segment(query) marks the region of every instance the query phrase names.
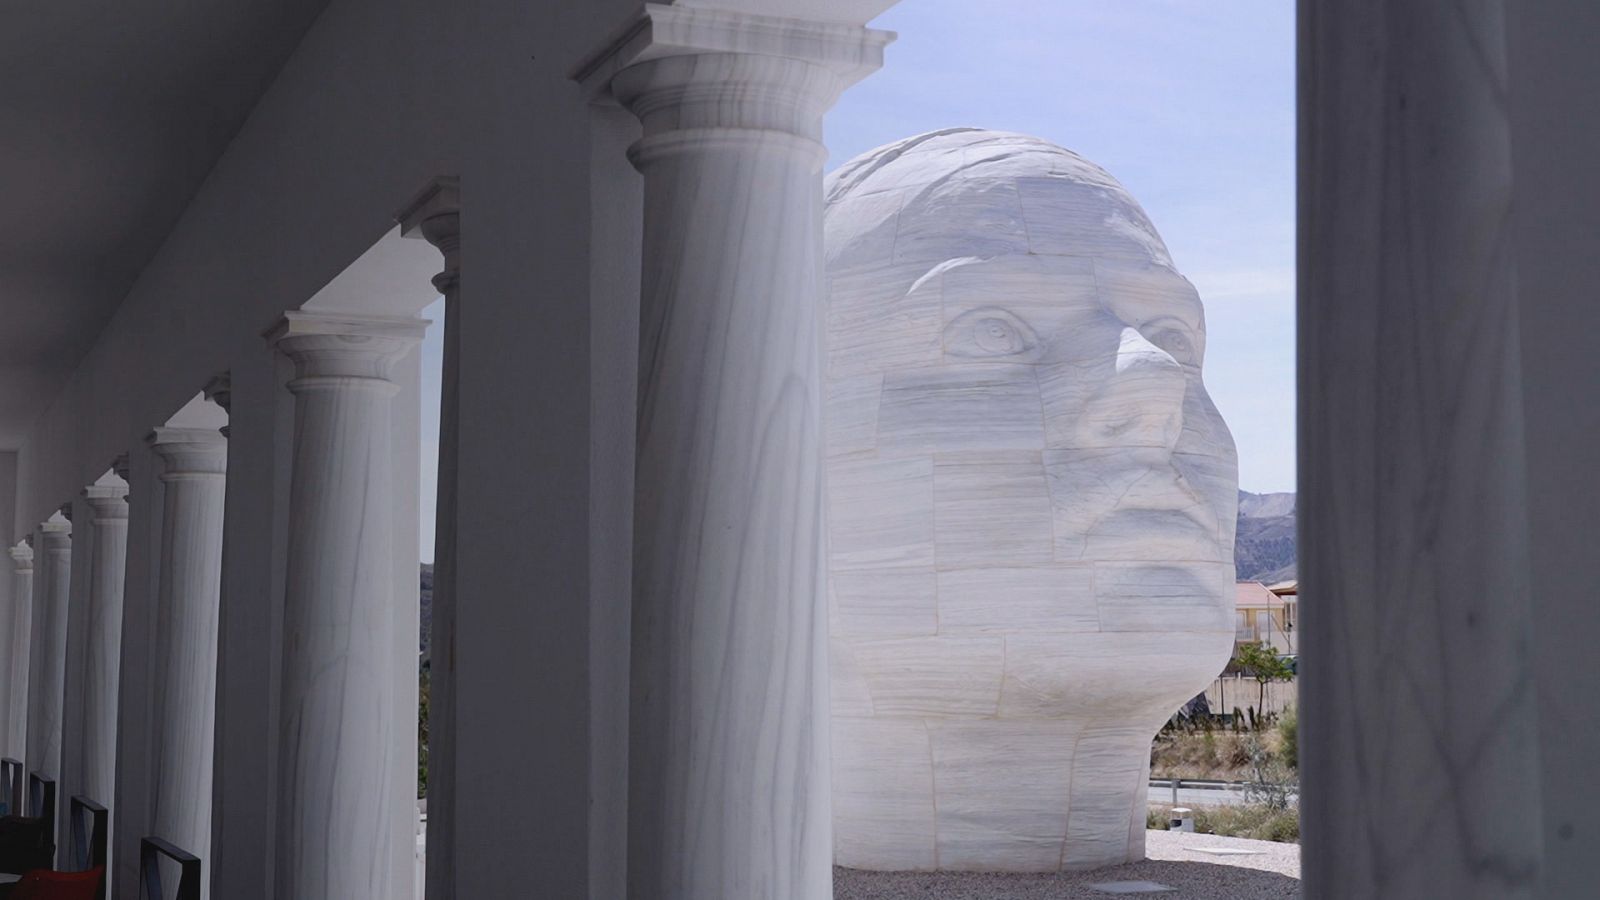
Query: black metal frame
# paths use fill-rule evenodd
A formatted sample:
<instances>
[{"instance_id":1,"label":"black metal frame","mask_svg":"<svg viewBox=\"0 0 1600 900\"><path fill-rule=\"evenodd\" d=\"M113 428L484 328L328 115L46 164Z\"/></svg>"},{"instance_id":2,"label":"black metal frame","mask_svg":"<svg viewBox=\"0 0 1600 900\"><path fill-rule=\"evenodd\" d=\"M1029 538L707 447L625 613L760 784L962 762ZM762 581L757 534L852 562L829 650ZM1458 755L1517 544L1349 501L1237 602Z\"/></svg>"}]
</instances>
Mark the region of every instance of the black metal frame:
<instances>
[{"instance_id":1,"label":"black metal frame","mask_svg":"<svg viewBox=\"0 0 1600 900\"><path fill-rule=\"evenodd\" d=\"M201 859L159 838L146 836L140 842L140 900L164 900L159 864L159 856L165 856L180 864L180 875L175 900L201 900Z\"/></svg>"},{"instance_id":2,"label":"black metal frame","mask_svg":"<svg viewBox=\"0 0 1600 900\"><path fill-rule=\"evenodd\" d=\"M43 820L44 845L41 849L42 859L48 868L54 868L57 855L57 785L55 780L42 776L37 773L28 773L28 791L29 805L27 817Z\"/></svg>"},{"instance_id":3,"label":"black metal frame","mask_svg":"<svg viewBox=\"0 0 1600 900\"><path fill-rule=\"evenodd\" d=\"M106 867L108 857L107 850L109 813L105 807L82 795L75 795L69 799L69 826L71 837L71 859L76 871L87 871L97 866ZM102 878L97 894L98 900L106 900L108 874Z\"/></svg>"},{"instance_id":4,"label":"black metal frame","mask_svg":"<svg viewBox=\"0 0 1600 900\"><path fill-rule=\"evenodd\" d=\"M28 816L45 819L48 824L49 832L53 839L56 832L56 782L52 779L44 777L36 773L30 773L28 778L29 792L29 803Z\"/></svg>"},{"instance_id":5,"label":"black metal frame","mask_svg":"<svg viewBox=\"0 0 1600 900\"><path fill-rule=\"evenodd\" d=\"M26 815L22 805L24 780L23 776L24 766L21 761L7 757L0 760L0 793L7 805L7 814L21 816Z\"/></svg>"}]
</instances>

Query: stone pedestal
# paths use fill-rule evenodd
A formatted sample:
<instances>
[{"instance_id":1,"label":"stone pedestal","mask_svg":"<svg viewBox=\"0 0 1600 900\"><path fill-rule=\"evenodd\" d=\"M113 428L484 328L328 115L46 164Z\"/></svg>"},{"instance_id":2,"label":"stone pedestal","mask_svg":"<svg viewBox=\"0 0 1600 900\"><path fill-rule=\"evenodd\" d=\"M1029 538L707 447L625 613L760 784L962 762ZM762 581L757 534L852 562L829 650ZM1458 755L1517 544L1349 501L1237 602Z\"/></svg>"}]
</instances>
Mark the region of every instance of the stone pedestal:
<instances>
[{"instance_id":1,"label":"stone pedestal","mask_svg":"<svg viewBox=\"0 0 1600 900\"><path fill-rule=\"evenodd\" d=\"M210 854L218 610L220 591L223 520L226 489L226 440L216 429L197 427L160 427L148 439L152 450L162 461L163 512L156 613L157 625L152 688L152 785L150 826L152 833L206 860Z\"/></svg>"},{"instance_id":2,"label":"stone pedestal","mask_svg":"<svg viewBox=\"0 0 1600 900\"><path fill-rule=\"evenodd\" d=\"M760 896L815 900L831 896L825 619L822 597L820 374L822 117L844 88L877 67L889 35L859 27L651 5L630 37L589 66L587 81L604 87L642 122L643 136L628 155L643 176L645 197L637 439L629 824L629 896L641 900L733 900Z\"/></svg>"},{"instance_id":3,"label":"stone pedestal","mask_svg":"<svg viewBox=\"0 0 1600 900\"><path fill-rule=\"evenodd\" d=\"M34 571L34 551L27 543L19 543L7 550L14 564L13 585L10 608L0 613L0 626L6 630L0 636L0 676L6 680L0 687L0 731L0 755L21 760L26 754L26 744L30 644Z\"/></svg>"},{"instance_id":4,"label":"stone pedestal","mask_svg":"<svg viewBox=\"0 0 1600 900\"><path fill-rule=\"evenodd\" d=\"M27 734L25 762L28 772L59 780L62 737L67 616L71 571L71 523L58 512L40 526L37 558L39 577L34 586Z\"/></svg>"},{"instance_id":5,"label":"stone pedestal","mask_svg":"<svg viewBox=\"0 0 1600 900\"><path fill-rule=\"evenodd\" d=\"M268 336L294 363L295 417L284 616L275 889L280 897L388 900L393 836L388 834L395 804L412 805L413 797L392 795L392 742L413 740L414 723L393 721L395 682L392 512L389 497L392 462L390 415L395 386L388 376L393 363L420 340L425 324L421 320L291 312Z\"/></svg>"},{"instance_id":6,"label":"stone pedestal","mask_svg":"<svg viewBox=\"0 0 1600 900\"><path fill-rule=\"evenodd\" d=\"M72 789L109 808L114 798L119 664L122 636L122 613L129 520L127 481L113 473L85 488L84 495L92 512L91 569L83 663L81 784L73 785Z\"/></svg>"}]
</instances>

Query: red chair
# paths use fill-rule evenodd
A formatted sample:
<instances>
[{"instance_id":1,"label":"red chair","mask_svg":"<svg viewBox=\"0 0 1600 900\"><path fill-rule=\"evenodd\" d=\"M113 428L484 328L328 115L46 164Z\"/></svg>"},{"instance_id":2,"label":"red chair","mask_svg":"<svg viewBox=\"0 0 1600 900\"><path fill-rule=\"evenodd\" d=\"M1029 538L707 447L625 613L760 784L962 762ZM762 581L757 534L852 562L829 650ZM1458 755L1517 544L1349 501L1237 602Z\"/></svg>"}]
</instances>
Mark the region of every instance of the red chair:
<instances>
[{"instance_id":1,"label":"red chair","mask_svg":"<svg viewBox=\"0 0 1600 900\"><path fill-rule=\"evenodd\" d=\"M15 884L7 900L95 900L104 874L104 866L98 866L83 872L60 872L38 869L24 873L20 881Z\"/></svg>"}]
</instances>

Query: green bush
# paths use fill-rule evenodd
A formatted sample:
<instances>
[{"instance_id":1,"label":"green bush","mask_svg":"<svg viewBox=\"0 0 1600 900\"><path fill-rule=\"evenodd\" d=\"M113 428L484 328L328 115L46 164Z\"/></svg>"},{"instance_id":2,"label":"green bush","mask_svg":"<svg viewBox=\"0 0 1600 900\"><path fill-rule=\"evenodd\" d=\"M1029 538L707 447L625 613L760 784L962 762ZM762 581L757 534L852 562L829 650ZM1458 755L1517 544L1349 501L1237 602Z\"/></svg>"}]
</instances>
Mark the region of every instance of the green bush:
<instances>
[{"instance_id":1,"label":"green bush","mask_svg":"<svg viewBox=\"0 0 1600 900\"><path fill-rule=\"evenodd\" d=\"M1278 723L1279 746L1278 755L1289 768L1298 770L1298 734L1297 711L1294 705L1290 705L1284 711Z\"/></svg>"}]
</instances>

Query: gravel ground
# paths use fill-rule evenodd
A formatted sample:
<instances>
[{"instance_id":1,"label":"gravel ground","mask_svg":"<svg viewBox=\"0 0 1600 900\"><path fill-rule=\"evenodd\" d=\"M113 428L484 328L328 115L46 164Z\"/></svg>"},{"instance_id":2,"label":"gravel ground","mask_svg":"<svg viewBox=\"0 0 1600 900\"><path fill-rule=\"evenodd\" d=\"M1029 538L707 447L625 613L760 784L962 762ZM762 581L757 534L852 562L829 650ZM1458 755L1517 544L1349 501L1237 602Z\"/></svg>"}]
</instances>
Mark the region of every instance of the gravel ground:
<instances>
[{"instance_id":1,"label":"gravel ground","mask_svg":"<svg viewBox=\"0 0 1600 900\"><path fill-rule=\"evenodd\" d=\"M1149 831L1146 861L1085 872L1032 875L976 873L883 873L835 868L835 900L1078 900L1103 900L1116 896L1143 896L1193 900L1291 900L1300 896L1299 845L1164 831ZM1120 881L1148 881L1175 888L1169 893L1118 895L1095 890L1089 885ZM1257 851L1250 855L1218 855L1201 852L1197 847Z\"/></svg>"}]
</instances>

